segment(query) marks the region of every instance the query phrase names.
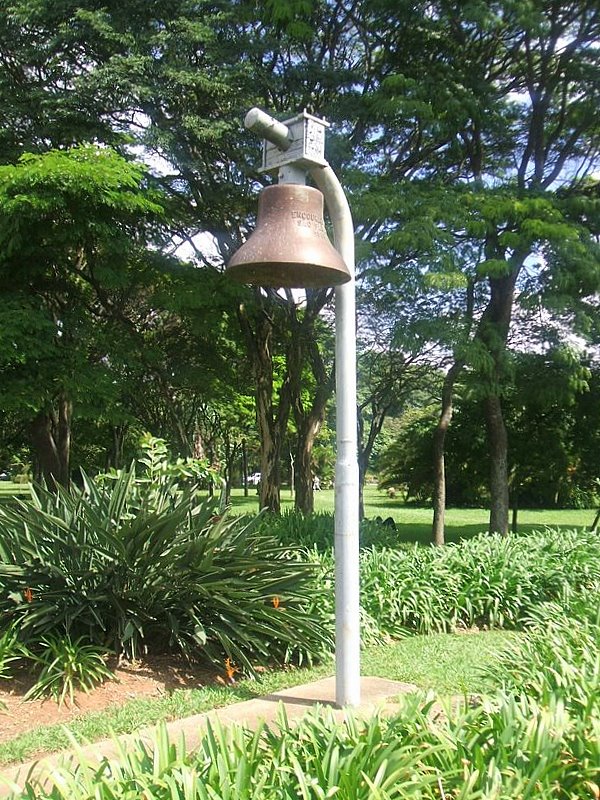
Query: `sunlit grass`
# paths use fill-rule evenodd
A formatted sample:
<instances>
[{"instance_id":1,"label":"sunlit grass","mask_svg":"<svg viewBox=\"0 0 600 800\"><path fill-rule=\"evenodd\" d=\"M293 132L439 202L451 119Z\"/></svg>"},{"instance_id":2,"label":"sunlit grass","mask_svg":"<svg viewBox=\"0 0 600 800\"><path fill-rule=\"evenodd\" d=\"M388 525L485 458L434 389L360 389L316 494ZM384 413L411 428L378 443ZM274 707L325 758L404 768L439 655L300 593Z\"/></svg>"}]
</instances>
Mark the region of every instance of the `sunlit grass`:
<instances>
[{"instance_id":1,"label":"sunlit grass","mask_svg":"<svg viewBox=\"0 0 600 800\"><path fill-rule=\"evenodd\" d=\"M26 483L17 483L10 481L0 481L0 499L5 498L9 498L13 496L17 496L21 497L30 495L30 484Z\"/></svg>"},{"instance_id":2,"label":"sunlit grass","mask_svg":"<svg viewBox=\"0 0 600 800\"><path fill-rule=\"evenodd\" d=\"M384 519L391 517L397 526L399 541L429 543L431 538L432 509L405 505L400 498L389 498L386 493L373 486L366 486L364 496L366 518L380 517ZM592 509L523 509L518 512L518 532L524 534L547 527L582 528L591 526L596 512ZM452 542L471 537L488 529L489 511L484 508L448 508L446 518L446 541ZM248 497L244 496L242 489L233 490L232 513L256 513L258 509L258 497L255 489L250 487ZM334 493L332 488L315 492L315 512L334 513ZM293 509L294 501L288 488L281 491L281 510Z\"/></svg>"},{"instance_id":3,"label":"sunlit grass","mask_svg":"<svg viewBox=\"0 0 600 800\"><path fill-rule=\"evenodd\" d=\"M481 670L496 659L498 653L524 636L520 633L495 630L484 632L466 632L462 634L435 634L423 636L414 636L392 644L369 648L363 655L362 668L364 674L377 675L402 682L413 683L424 689L431 689L442 695L485 693L492 687L483 678ZM384 665L388 668L384 673Z\"/></svg>"},{"instance_id":4,"label":"sunlit grass","mask_svg":"<svg viewBox=\"0 0 600 800\"><path fill-rule=\"evenodd\" d=\"M407 506L400 497L390 499L385 492L372 485L366 485L364 494L365 514L367 518L380 517L384 519L391 517L397 526L399 541L429 543L431 538L432 508ZM598 509L523 509L518 511L518 532L524 534L547 527L576 528L590 528ZM489 512L486 508L448 508L446 518L446 541L453 542L487 531ZM258 495L255 487L249 487L247 497L241 488L234 489L231 498L232 510L235 514L259 512ZM324 489L315 493L315 512L334 513L334 489ZM30 485L0 481L0 501L15 496L28 496ZM281 490L281 507L283 511L294 508L294 497L288 487Z\"/></svg>"}]
</instances>

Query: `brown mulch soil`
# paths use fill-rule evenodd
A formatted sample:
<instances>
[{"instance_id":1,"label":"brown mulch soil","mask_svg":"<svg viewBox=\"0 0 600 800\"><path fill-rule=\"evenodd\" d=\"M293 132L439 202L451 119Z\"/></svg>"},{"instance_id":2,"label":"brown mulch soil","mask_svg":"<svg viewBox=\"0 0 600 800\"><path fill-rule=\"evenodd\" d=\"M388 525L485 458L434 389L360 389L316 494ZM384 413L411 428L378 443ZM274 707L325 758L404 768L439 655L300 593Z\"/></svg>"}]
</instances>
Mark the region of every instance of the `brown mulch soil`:
<instances>
[{"instance_id":1,"label":"brown mulch soil","mask_svg":"<svg viewBox=\"0 0 600 800\"><path fill-rule=\"evenodd\" d=\"M194 688L222 682L222 678L214 672L196 665L191 665L169 656L148 657L143 663L108 664L115 672L115 680L107 681L89 693L77 692L73 706L68 699L60 707L53 698L41 700L23 700L24 696L34 683L33 675L23 670L9 680L0 680L0 743L14 738L23 732L48 725L65 723L82 714L105 709L109 706L120 706L135 698L160 696L179 688Z\"/></svg>"}]
</instances>

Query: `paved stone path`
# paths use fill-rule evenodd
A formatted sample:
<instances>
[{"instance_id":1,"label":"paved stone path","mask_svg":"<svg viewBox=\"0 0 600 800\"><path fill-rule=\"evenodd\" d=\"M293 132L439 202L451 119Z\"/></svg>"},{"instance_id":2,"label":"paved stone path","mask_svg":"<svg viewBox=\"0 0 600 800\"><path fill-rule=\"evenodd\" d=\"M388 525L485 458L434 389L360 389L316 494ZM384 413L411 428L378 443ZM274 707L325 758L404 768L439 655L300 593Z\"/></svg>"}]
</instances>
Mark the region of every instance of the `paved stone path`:
<instances>
[{"instance_id":1,"label":"paved stone path","mask_svg":"<svg viewBox=\"0 0 600 800\"><path fill-rule=\"evenodd\" d=\"M346 709L337 708L334 702L335 692L335 678L330 677L247 701L230 705L205 713L165 723L171 741L178 742L183 734L187 750L192 750L198 746L208 721L224 724L239 723L251 728L263 721L268 724L276 720L282 705L289 721L300 720L314 705L329 706L337 718L343 719ZM44 785L50 785L52 771L57 765L67 763L72 756L71 751L62 751L0 771L0 797L7 797L12 792L19 792L28 778ZM400 695L417 691L417 686L375 677L361 677L361 704L351 712L365 718L379 710L392 714L397 707L395 702ZM99 741L80 748L87 762L98 763L104 758L116 759L120 748L135 739L141 739L151 745L156 730L154 726L140 730L133 734Z\"/></svg>"}]
</instances>

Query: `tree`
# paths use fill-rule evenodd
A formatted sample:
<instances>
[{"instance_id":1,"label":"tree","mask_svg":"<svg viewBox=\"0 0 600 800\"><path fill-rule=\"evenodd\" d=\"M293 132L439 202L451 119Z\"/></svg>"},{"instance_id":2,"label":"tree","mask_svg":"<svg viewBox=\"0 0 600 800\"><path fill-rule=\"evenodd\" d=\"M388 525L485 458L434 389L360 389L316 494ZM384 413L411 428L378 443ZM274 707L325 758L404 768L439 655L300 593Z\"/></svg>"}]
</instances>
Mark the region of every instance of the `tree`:
<instances>
[{"instance_id":1,"label":"tree","mask_svg":"<svg viewBox=\"0 0 600 800\"><path fill-rule=\"evenodd\" d=\"M358 367L359 397L358 402L358 454L359 476L359 508L360 518L364 518L364 488L367 470L387 416L399 416L415 394L423 387L431 368L425 364L419 364L414 355L392 347L381 349L381 342L373 349L364 350L359 354Z\"/></svg>"},{"instance_id":2,"label":"tree","mask_svg":"<svg viewBox=\"0 0 600 800\"><path fill-rule=\"evenodd\" d=\"M325 421L327 405L334 391L335 383L335 372L333 356L334 348L332 332L319 315L331 292L307 290L305 308L301 316L290 317L290 334L288 359L291 408L296 430L296 444L294 458L295 509L305 514L314 512L314 475L313 452L316 440Z\"/></svg>"},{"instance_id":3,"label":"tree","mask_svg":"<svg viewBox=\"0 0 600 800\"><path fill-rule=\"evenodd\" d=\"M2 278L2 335L6 346L2 348L3 367L2 406L28 415L30 434L40 475L68 484L73 402L93 400L96 405L113 392L106 346L115 342L102 307L103 300L95 289L98 282L115 290L131 281L152 261L147 249L150 227L164 214L159 195L143 186L143 170L107 149L81 147L66 151L51 151L43 155L24 155L15 166L0 167L0 274Z\"/></svg>"},{"instance_id":4,"label":"tree","mask_svg":"<svg viewBox=\"0 0 600 800\"><path fill-rule=\"evenodd\" d=\"M600 433L597 404L593 396L597 374L583 355L557 341L542 352L510 352L510 379L504 387L503 404L510 450L509 471L511 504L515 526L518 507L588 507L595 502L598 474L597 460L593 457ZM458 385L452 437L446 453L449 467L447 494L449 502L458 506L480 505L490 498L485 485L489 455L486 450L484 418L484 408L480 402L480 387L474 370L464 370L462 381ZM425 407L402 416L399 433L382 457L382 485L408 485L410 495L424 502L434 493L434 485L428 467L433 440L431 434L435 426L433 409Z\"/></svg>"},{"instance_id":5,"label":"tree","mask_svg":"<svg viewBox=\"0 0 600 800\"><path fill-rule=\"evenodd\" d=\"M163 248L189 243L199 263L216 273L246 235L255 190L269 180L257 172L257 144L239 126L244 109L256 103L284 115L308 106L338 123L327 154L350 192L362 244L370 248L360 264L364 277L421 301L420 286L437 280L448 334L435 333L428 341L443 341L458 361L471 357L484 387L492 460L492 529L506 530L507 453L502 412L506 339L513 321L514 293L524 294L534 258L544 270L550 250L563 253L551 261L590 260L589 221L574 208L585 195L584 175L596 164L598 106L596 98L598 11L592 2L493 2L399 4L386 1L253 4L249 2L165 0L150 4L89 3L12 0L1 8L0 36L6 69L0 79L3 160L13 163L23 147L40 151L86 138L116 144L124 152L133 142L148 159L176 212ZM299 449L306 451L321 416L322 398L296 392L319 361L308 347L295 353L285 326L320 316L292 304L280 293L242 290L230 293L229 319L237 318L255 374L257 414L263 441L261 502L276 510L279 488L278 456L290 412L298 415ZM162 362L152 381L184 447L191 434L181 424L194 403L180 402ZM476 342L466 355L456 347L454 308L463 308L469 283L476 283L472 334ZM439 258L427 269L423 254L443 242ZM303 457L302 478L306 486L309 459ZM425 323L440 322L427 310Z\"/></svg>"},{"instance_id":6,"label":"tree","mask_svg":"<svg viewBox=\"0 0 600 800\"><path fill-rule=\"evenodd\" d=\"M321 67L324 57L330 57L330 71L346 65L340 41L347 38L348 15L332 15L323 26L317 9L307 12L299 6L287 14L283 5L266 6L258 16L253 3L204 4L202 21L198 20L198 5L183 1L155 5L145 16L135 9L135 27L124 8L108 8L85 15L88 28L104 48L112 46L115 51L89 79L105 89L110 77L119 101L126 95L131 119L138 115L146 122L130 129L146 153L160 157L167 166L158 179L177 205L181 222L173 232L178 241L184 240L196 247L199 260L209 261L196 242L196 234L209 231L221 255L212 266L219 269L243 239L253 203L251 192L265 180L257 174L258 143L240 132L240 97L246 107L258 103L286 114L295 109L317 104L324 113L339 89ZM298 502L310 505L309 453L323 414L324 400L320 393L307 404L297 390L307 366L318 368L318 354L303 347L296 351L286 329L277 329L280 324L314 325L326 296L322 293L298 310L294 301L272 292L240 291L237 298L238 318L255 376L257 417L262 444L260 504L276 511L279 507L279 457L291 408L297 417L299 440L298 479L301 483ZM276 373L283 371L280 395L274 387ZM343 75L345 86L351 86L352 76ZM284 363L273 363L281 355Z\"/></svg>"},{"instance_id":7,"label":"tree","mask_svg":"<svg viewBox=\"0 0 600 800\"><path fill-rule=\"evenodd\" d=\"M508 525L508 445L502 407L507 340L513 319L515 293L525 293L527 273L535 264L543 271L546 249L560 250L588 261L595 259L583 219L574 222L561 200L562 195L581 199L587 175L599 163L597 81L599 54L600 11L593 2L558 3L537 1L525 4L508 1L495 3L433 3L414 10L414 18L389 4L373 4L373 13L383 13L387 21L382 38L402 36L408 56L390 47L372 103L371 143L376 166L369 162L375 210L369 221L370 236L392 245L413 235L412 248L418 251L422 242L453 235L470 242L484 254L476 273L488 291L482 311L476 318L474 350L483 396L490 454L490 529L505 533ZM412 186L398 185L410 178ZM418 214L410 213L411 201Z\"/></svg>"},{"instance_id":8,"label":"tree","mask_svg":"<svg viewBox=\"0 0 600 800\"><path fill-rule=\"evenodd\" d=\"M25 152L37 153L94 141L114 145L123 141L123 125L116 124L123 110L122 99L111 84L96 80L98 68L116 49L107 30L101 32L101 12L96 12L91 2L44 2L32 4L26 0L0 0L0 154L0 163L16 163Z\"/></svg>"}]
</instances>

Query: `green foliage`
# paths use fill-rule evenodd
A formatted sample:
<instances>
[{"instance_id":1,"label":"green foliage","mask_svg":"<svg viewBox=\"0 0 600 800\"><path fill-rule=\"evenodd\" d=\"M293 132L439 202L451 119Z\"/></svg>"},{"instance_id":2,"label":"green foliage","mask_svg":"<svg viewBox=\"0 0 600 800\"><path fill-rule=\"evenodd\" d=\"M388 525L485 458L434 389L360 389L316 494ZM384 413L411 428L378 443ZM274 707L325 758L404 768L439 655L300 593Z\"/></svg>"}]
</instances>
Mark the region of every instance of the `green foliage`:
<instances>
[{"instance_id":1,"label":"green foliage","mask_svg":"<svg viewBox=\"0 0 600 800\"><path fill-rule=\"evenodd\" d=\"M284 546L295 546L325 550L333 546L334 524L333 514L325 512L315 512L307 515L291 509L286 509L280 514L262 514L259 523L261 530L271 535Z\"/></svg>"},{"instance_id":2,"label":"green foliage","mask_svg":"<svg viewBox=\"0 0 600 800\"><path fill-rule=\"evenodd\" d=\"M531 2L520 8L514 2L446 4L366 3L342 12L336 3L274 0L261 4L219 2L212 6L179 1L79 7L75 2L8 0L0 7L0 46L10 67L0 77L0 161L32 183L11 194L2 219L15 224L0 251L16 254L7 271L7 285L24 275L27 291L16 298L1 297L0 350L11 363L1 407L15 404L26 414L53 405L55 387L64 388L91 420L104 408L107 437L124 418L176 441L188 415L206 373L187 357L213 336L197 336L206 316L187 312L169 348L162 336L162 302L179 295L173 284L161 287L138 316L139 298L127 289L134 259L118 258L140 231L135 223L120 237L132 218L155 219L163 202L126 184L137 171L139 190L146 179L129 163L121 163L105 145L131 143L150 159L158 154L169 167L159 176L178 213L171 234L195 242L198 230L213 234L223 257L232 252L245 226L257 167L256 143L240 129L240 97L283 115L307 106L334 121L327 153L335 167L342 166L366 255L358 273L383 303L397 333L407 331L415 349L434 341L451 350L469 338L464 289L476 281L476 321L504 275L509 293L488 308L509 307L516 277L519 299L550 290L555 308L577 308L590 329L597 310L589 301L598 288L596 184L581 177L598 173L596 93L598 17L594 4ZM144 345L160 342L136 369L123 357L118 334L110 342L111 325L97 338L98 318L83 318L82 309L98 309L109 290L110 309ZM495 331L479 343L487 361L479 379L486 388L502 389L503 322L485 317ZM70 281L30 281L32 267L39 265L45 279L64 277L63 263L82 271L79 248L84 230L95 241L83 243L93 264ZM284 299L267 293L260 300L267 319L275 319ZM236 294L226 283L220 293L235 324ZM272 342L273 359L282 359L287 337L277 335ZM529 269L531 254L547 267L530 280ZM205 311L217 294L212 288L200 293ZM198 252L198 261L220 261L212 253ZM103 453L94 459L94 470L107 463ZM71 145L98 141L98 148Z\"/></svg>"},{"instance_id":3,"label":"green foliage","mask_svg":"<svg viewBox=\"0 0 600 800\"><path fill-rule=\"evenodd\" d=\"M0 364L4 377L0 392L0 409L11 414L14 449L18 451L25 442L34 448L34 463L49 481L50 475L66 484L69 478L70 417L74 405L77 415L89 419L111 419L111 440L116 428L131 423L132 415L122 401L139 366L137 325L128 323L129 305L139 306L142 294L147 300L150 284L170 260L148 245L157 241L165 209L159 193L149 188L144 168L106 147L83 145L34 155L24 154L15 165L0 166L0 291L2 298L0 317ZM28 436L33 419L43 426L40 436ZM57 423L60 408L69 410L60 427Z\"/></svg>"},{"instance_id":4,"label":"green foliage","mask_svg":"<svg viewBox=\"0 0 600 800\"><path fill-rule=\"evenodd\" d=\"M0 679L6 679L10 677L10 672L9 665L20 660L29 653L19 640L17 627L13 624L3 629L0 638Z\"/></svg>"},{"instance_id":5,"label":"green foliage","mask_svg":"<svg viewBox=\"0 0 600 800\"><path fill-rule=\"evenodd\" d=\"M379 487L384 488L392 487L405 489L406 499L423 502L430 498L433 490L433 432L440 410L430 404L418 409L409 409L402 417L399 423L396 436L379 458L378 465L380 470Z\"/></svg>"},{"instance_id":6,"label":"green foliage","mask_svg":"<svg viewBox=\"0 0 600 800\"><path fill-rule=\"evenodd\" d=\"M600 712L600 612L595 601L600 586L589 586L585 595L569 593L559 600L542 604L530 613L528 636L503 652L497 661L485 670L485 675L494 682L503 681L508 691L532 698L546 705L558 698L570 712L585 718Z\"/></svg>"},{"instance_id":7,"label":"green foliage","mask_svg":"<svg viewBox=\"0 0 600 800\"><path fill-rule=\"evenodd\" d=\"M254 730L210 724L198 748L191 753L169 740L164 726L157 729L153 743L138 741L119 746L118 758L96 765L88 764L82 754L54 771L51 788L29 785L26 796L33 800L94 797L109 799L129 797L133 786L146 797L269 800L273 798L375 798L396 799L454 797L464 800L512 800L516 797L556 800L597 797L600 774L600 620L596 602L598 582L593 593L563 592L560 601L538 606L531 620L531 633L506 650L486 672L505 686L492 695L462 703L442 704L432 695L415 694L399 698L400 711L387 719L377 715L360 721L347 714L344 722L337 722L329 709L316 708L298 723L291 725L282 713L276 726L258 725Z\"/></svg>"},{"instance_id":8,"label":"green foliage","mask_svg":"<svg viewBox=\"0 0 600 800\"><path fill-rule=\"evenodd\" d=\"M73 704L75 691L79 689L86 691L93 689L97 684L114 676L105 663L106 652L91 644L87 643L81 638L74 641L68 635L42 637L36 653L31 656L41 669L35 684L28 692L24 699L37 699L51 694L61 706L67 696Z\"/></svg>"},{"instance_id":9,"label":"green foliage","mask_svg":"<svg viewBox=\"0 0 600 800\"><path fill-rule=\"evenodd\" d=\"M260 530L274 537L283 546L301 547L325 551L334 546L334 515L327 512L315 512L307 514L286 508L280 515L266 514L261 516L259 522ZM359 535L361 548L380 547L400 547L398 534L393 519L389 518L385 521L379 517L374 519L364 519L360 522Z\"/></svg>"},{"instance_id":10,"label":"green foliage","mask_svg":"<svg viewBox=\"0 0 600 800\"><path fill-rule=\"evenodd\" d=\"M171 719L180 719L320 679L331 674L331 661L308 668L279 670L261 674L258 679L241 679L230 685L211 684L182 688L153 697L142 696L128 700L124 704L86 713L69 722L69 726L55 725L24 731L15 738L0 745L0 765L26 760L42 751L58 751L70 747L73 736L80 742L91 742L108 738L112 734L126 734ZM477 693L490 690L489 681L484 681L481 672L517 634L503 631L487 631L468 636L447 634L406 638L394 643L365 649L360 656L364 674L412 683L445 696L454 694Z\"/></svg>"},{"instance_id":11,"label":"green foliage","mask_svg":"<svg viewBox=\"0 0 600 800\"><path fill-rule=\"evenodd\" d=\"M252 672L256 663L271 664L314 657L330 647L330 635L306 609L317 595L314 566L301 563L292 548L282 548L272 539L257 533L254 520L216 516L213 501L198 503L190 490L175 495L166 483L152 509L130 492L136 477L132 470L102 488L86 479L84 489L51 493L38 488L31 502L19 501L18 507L0 509L0 611L5 625L18 624L20 640L34 647L45 636L85 638L87 642L134 657L149 651L176 650L189 657L204 657L221 664L227 656L239 669Z\"/></svg>"},{"instance_id":12,"label":"green foliage","mask_svg":"<svg viewBox=\"0 0 600 800\"><path fill-rule=\"evenodd\" d=\"M218 473L211 468L206 459L198 459L190 457L172 459L165 440L145 432L141 438L139 445L141 453L136 460L133 481L129 489L130 499L134 504L143 504L146 508L156 511L160 511L164 503L170 504L186 488L194 488L202 484L215 484L218 480ZM108 481L118 481L127 475L130 471L113 469L109 472L100 474L95 478L101 484Z\"/></svg>"},{"instance_id":13,"label":"green foliage","mask_svg":"<svg viewBox=\"0 0 600 800\"><path fill-rule=\"evenodd\" d=\"M51 151L42 155L24 154L16 165L0 166L0 207L2 214L0 227L1 267L20 262L28 274L42 279L44 270L53 264L65 274L93 264L104 268L115 282L118 278L119 264L108 264L107 254L114 259L123 258L127 251L127 236L131 239L139 238L145 222L158 219L165 213L160 195L144 187L144 168L127 161L110 149L88 146L80 146L63 151Z\"/></svg>"},{"instance_id":14,"label":"green foliage","mask_svg":"<svg viewBox=\"0 0 600 800\"><path fill-rule=\"evenodd\" d=\"M600 580L600 563L597 534L575 530L547 530L523 536L503 536L484 534L441 548L398 545L398 535L391 526L372 520L361 522L361 615L363 640L367 645L405 636L410 632L431 633L473 627L520 628L540 604L561 598L564 592L592 590L596 581ZM333 620L333 517L323 513L306 516L286 511L281 517L263 516L262 527L285 545L297 544L307 548L307 558L321 565L323 575L319 580L322 590L317 606L324 619Z\"/></svg>"},{"instance_id":15,"label":"green foliage","mask_svg":"<svg viewBox=\"0 0 600 800\"><path fill-rule=\"evenodd\" d=\"M502 403L509 444L509 469L511 500L520 508L589 507L596 505L598 469L595 455L598 445L598 405L592 396L600 381L599 371L577 352L560 342L560 337L545 353L514 353L507 361ZM453 417L446 444L446 491L448 503L457 506L484 505L489 497L486 487L489 469L485 437L485 421L479 386L468 373L456 392ZM404 487L409 497L425 503L433 494L433 433L440 411L434 406L428 405L405 413L399 421L396 436L379 458L380 487Z\"/></svg>"},{"instance_id":16,"label":"green foliage","mask_svg":"<svg viewBox=\"0 0 600 800\"><path fill-rule=\"evenodd\" d=\"M260 724L253 731L236 726L209 725L198 750L190 752L170 741L164 726L158 729L152 743L137 741L119 747L118 758L93 766L80 752L73 763L54 768L51 788L29 786L26 797L77 800L93 796L101 800L132 797L132 791L147 798L219 800L270 800L300 797L304 800L322 800L333 797L343 800L433 800L441 796L472 800L512 800L516 797L534 797L538 800L565 800L597 796L600 721L597 712L586 718L569 713L554 696L546 707L534 701L501 694L476 706L443 711L435 707L433 697L410 696L401 701L401 712L387 720L378 715L360 721L347 714L345 722L336 722L332 712L318 709L293 726L282 714L277 727Z\"/></svg>"},{"instance_id":17,"label":"green foliage","mask_svg":"<svg viewBox=\"0 0 600 800\"><path fill-rule=\"evenodd\" d=\"M366 616L376 621L379 631L395 637L409 631L427 633L479 626L509 628L522 628L528 617L543 603L562 598L565 592L593 592L600 578L600 563L597 534L576 531L547 531L521 537L486 535L443 548L415 548L411 550L368 550L361 553L361 605Z\"/></svg>"}]
</instances>

